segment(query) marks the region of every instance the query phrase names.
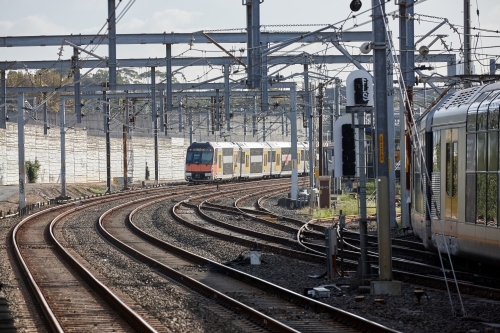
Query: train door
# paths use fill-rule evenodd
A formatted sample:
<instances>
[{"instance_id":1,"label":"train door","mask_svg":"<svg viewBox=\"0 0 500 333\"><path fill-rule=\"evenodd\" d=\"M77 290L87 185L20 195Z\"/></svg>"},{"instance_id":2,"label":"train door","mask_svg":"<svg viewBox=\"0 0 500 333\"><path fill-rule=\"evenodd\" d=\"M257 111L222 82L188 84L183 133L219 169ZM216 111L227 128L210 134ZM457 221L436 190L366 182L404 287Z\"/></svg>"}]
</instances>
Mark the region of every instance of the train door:
<instances>
[{"instance_id":1,"label":"train door","mask_svg":"<svg viewBox=\"0 0 500 333\"><path fill-rule=\"evenodd\" d=\"M263 156L263 171L264 175L266 174L269 168L268 165L268 151L264 151Z\"/></svg>"},{"instance_id":2,"label":"train door","mask_svg":"<svg viewBox=\"0 0 500 333\"><path fill-rule=\"evenodd\" d=\"M445 131L445 215L446 219L450 219L454 220L458 219L458 143L458 129L449 129Z\"/></svg>"},{"instance_id":3,"label":"train door","mask_svg":"<svg viewBox=\"0 0 500 333\"><path fill-rule=\"evenodd\" d=\"M301 171L301 152L299 149L297 152L297 169L300 175Z\"/></svg>"},{"instance_id":4,"label":"train door","mask_svg":"<svg viewBox=\"0 0 500 333\"><path fill-rule=\"evenodd\" d=\"M223 154L222 149L218 149L217 152L217 175L219 175L218 179L219 178L222 178L223 172Z\"/></svg>"},{"instance_id":5,"label":"train door","mask_svg":"<svg viewBox=\"0 0 500 333\"><path fill-rule=\"evenodd\" d=\"M248 176L250 172L250 151L245 151L245 172Z\"/></svg>"},{"instance_id":6,"label":"train door","mask_svg":"<svg viewBox=\"0 0 500 333\"><path fill-rule=\"evenodd\" d=\"M240 172L239 163L239 151L235 150L233 152L233 177L239 177Z\"/></svg>"}]
</instances>

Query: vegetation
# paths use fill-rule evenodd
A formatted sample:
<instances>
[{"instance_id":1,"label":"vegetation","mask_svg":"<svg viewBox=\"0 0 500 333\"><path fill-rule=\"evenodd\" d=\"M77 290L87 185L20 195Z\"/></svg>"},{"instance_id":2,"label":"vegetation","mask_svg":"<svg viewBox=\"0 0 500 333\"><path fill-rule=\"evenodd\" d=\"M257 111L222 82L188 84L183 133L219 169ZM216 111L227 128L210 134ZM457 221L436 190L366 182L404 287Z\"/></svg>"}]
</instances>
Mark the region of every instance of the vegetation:
<instances>
[{"instance_id":1,"label":"vegetation","mask_svg":"<svg viewBox=\"0 0 500 333\"><path fill-rule=\"evenodd\" d=\"M87 190L92 193L95 194L103 194L105 193L105 189L101 188L98 188L88 187Z\"/></svg>"},{"instance_id":2,"label":"vegetation","mask_svg":"<svg viewBox=\"0 0 500 333\"><path fill-rule=\"evenodd\" d=\"M38 160L36 159L35 158L35 162L27 161L25 163L26 173L28 178L28 182L31 183L36 183L36 182L38 178L38 172L41 166Z\"/></svg>"},{"instance_id":3,"label":"vegetation","mask_svg":"<svg viewBox=\"0 0 500 333\"><path fill-rule=\"evenodd\" d=\"M147 162L146 162L145 177L146 180L149 180L150 178L150 173L149 168L147 164Z\"/></svg>"}]
</instances>

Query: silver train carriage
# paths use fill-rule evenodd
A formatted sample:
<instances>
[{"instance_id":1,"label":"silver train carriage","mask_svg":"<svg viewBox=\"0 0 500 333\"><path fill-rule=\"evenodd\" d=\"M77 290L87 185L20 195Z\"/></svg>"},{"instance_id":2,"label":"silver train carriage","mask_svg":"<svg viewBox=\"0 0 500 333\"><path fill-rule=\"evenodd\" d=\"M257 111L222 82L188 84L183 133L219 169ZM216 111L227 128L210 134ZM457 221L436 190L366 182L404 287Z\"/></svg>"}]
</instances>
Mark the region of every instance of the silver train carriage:
<instances>
[{"instance_id":1,"label":"silver train carriage","mask_svg":"<svg viewBox=\"0 0 500 333\"><path fill-rule=\"evenodd\" d=\"M292 155L290 142L205 142L201 143L195 142L188 147L186 158L185 175L185 180L195 183L222 181L258 179L280 177L290 177L292 172ZM297 142L297 167L299 175L307 174L309 170L308 155L308 142Z\"/></svg>"},{"instance_id":2,"label":"silver train carriage","mask_svg":"<svg viewBox=\"0 0 500 333\"><path fill-rule=\"evenodd\" d=\"M411 179L411 223L415 234L422 239L426 247L445 253L447 248L453 255L496 264L500 264L500 228L498 220L500 216L499 193L499 127L500 83L470 88L450 93L416 122L417 139L413 136L412 144Z\"/></svg>"}]
</instances>

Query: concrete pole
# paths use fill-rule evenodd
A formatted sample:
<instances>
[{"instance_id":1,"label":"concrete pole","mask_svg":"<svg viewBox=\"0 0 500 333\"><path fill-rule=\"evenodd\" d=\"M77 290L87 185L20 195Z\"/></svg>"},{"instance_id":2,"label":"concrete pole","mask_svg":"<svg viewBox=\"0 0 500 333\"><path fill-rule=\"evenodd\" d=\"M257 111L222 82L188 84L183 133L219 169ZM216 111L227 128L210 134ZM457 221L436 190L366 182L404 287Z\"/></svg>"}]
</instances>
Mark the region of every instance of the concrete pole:
<instances>
[{"instance_id":1,"label":"concrete pole","mask_svg":"<svg viewBox=\"0 0 500 333\"><path fill-rule=\"evenodd\" d=\"M65 100L62 98L60 98L60 131L61 153L61 170L60 174L61 180L61 198L64 200L66 197L66 166L65 161L66 163L65 144Z\"/></svg>"},{"instance_id":2,"label":"concrete pole","mask_svg":"<svg viewBox=\"0 0 500 333\"><path fill-rule=\"evenodd\" d=\"M116 89L116 19L115 4L115 0L108 0L108 51L109 57L108 61L109 73L109 84L110 90L115 91Z\"/></svg>"},{"instance_id":3,"label":"concrete pole","mask_svg":"<svg viewBox=\"0 0 500 333\"><path fill-rule=\"evenodd\" d=\"M247 81L248 87L252 88L254 87L253 82L253 71L254 67L253 58L253 45L252 14L252 8L253 2L250 0L246 0L246 17L247 29L246 27L247 33Z\"/></svg>"},{"instance_id":4,"label":"concrete pole","mask_svg":"<svg viewBox=\"0 0 500 333\"><path fill-rule=\"evenodd\" d=\"M318 99L318 131L319 153L319 176L323 176L324 172L324 163L323 136L323 118L324 96L324 85L323 83L319 83L318 90L319 90Z\"/></svg>"},{"instance_id":5,"label":"concrete pole","mask_svg":"<svg viewBox=\"0 0 500 333\"><path fill-rule=\"evenodd\" d=\"M220 131L220 96L219 89L216 89L216 97L215 95L216 103L215 101L216 109L216 131Z\"/></svg>"},{"instance_id":6,"label":"concrete pole","mask_svg":"<svg viewBox=\"0 0 500 333\"><path fill-rule=\"evenodd\" d=\"M160 124L159 123L159 128L160 132L164 132L165 128L164 107L164 91L165 90L161 89L159 91L159 114L158 116Z\"/></svg>"},{"instance_id":7,"label":"concrete pole","mask_svg":"<svg viewBox=\"0 0 500 333\"><path fill-rule=\"evenodd\" d=\"M80 83L80 69L78 61L79 61L79 56L78 49L74 47L73 52L73 70L74 92L74 99L75 111L77 122L77 123L81 123L82 119L81 110L81 106Z\"/></svg>"},{"instance_id":8,"label":"concrete pole","mask_svg":"<svg viewBox=\"0 0 500 333\"><path fill-rule=\"evenodd\" d=\"M290 91L290 117L289 115L291 130L291 142L292 164L292 169L291 199L296 203L298 199L298 171L297 166L298 158L297 149L298 151L297 144L298 139L297 136L297 121L296 98L296 90L293 86Z\"/></svg>"},{"instance_id":9,"label":"concrete pole","mask_svg":"<svg viewBox=\"0 0 500 333\"><path fill-rule=\"evenodd\" d=\"M125 102L125 121L123 127L122 133L123 145L123 171L124 185L123 189L126 190L128 189L128 153L127 140L130 123L129 120L130 113L129 112L129 101L128 97L126 97ZM125 92L128 93L128 91Z\"/></svg>"},{"instance_id":10,"label":"concrete pole","mask_svg":"<svg viewBox=\"0 0 500 333\"><path fill-rule=\"evenodd\" d=\"M464 0L463 4L464 6L464 75L472 75L471 50L471 37L470 14L470 0ZM464 86L467 88L472 86L470 80L466 80Z\"/></svg>"},{"instance_id":11,"label":"concrete pole","mask_svg":"<svg viewBox=\"0 0 500 333\"><path fill-rule=\"evenodd\" d=\"M310 180L309 186L312 190L314 182L314 158L313 122L312 108L311 103L309 86L308 65L304 63L304 92L305 96L304 100L305 102L306 118L308 122L308 130L309 152L309 182Z\"/></svg>"},{"instance_id":12,"label":"concrete pole","mask_svg":"<svg viewBox=\"0 0 500 333\"><path fill-rule=\"evenodd\" d=\"M266 140L266 115L263 111L262 122L262 134L263 132L262 138L262 142L265 142Z\"/></svg>"},{"instance_id":13,"label":"concrete pole","mask_svg":"<svg viewBox=\"0 0 500 333\"><path fill-rule=\"evenodd\" d=\"M47 135L48 133L48 128L49 128L47 124L47 104L46 97L47 93L44 92L43 95L44 104L43 105L43 113L44 131L44 135Z\"/></svg>"},{"instance_id":14,"label":"concrete pole","mask_svg":"<svg viewBox=\"0 0 500 333\"><path fill-rule=\"evenodd\" d=\"M252 54L253 60L253 78L252 80L253 84L253 88L257 88L261 86L261 73L262 63L261 56L260 31L260 0L252 0L252 34L253 50Z\"/></svg>"},{"instance_id":15,"label":"concrete pole","mask_svg":"<svg viewBox=\"0 0 500 333\"><path fill-rule=\"evenodd\" d=\"M246 141L245 138L247 134L247 121L248 123L247 117L247 113L245 108L243 123L243 129L244 141Z\"/></svg>"},{"instance_id":16,"label":"concrete pole","mask_svg":"<svg viewBox=\"0 0 500 333\"><path fill-rule=\"evenodd\" d=\"M103 101L104 124L104 128L106 140L106 175L107 193L111 193L111 163L110 158L111 154L110 133L110 128L109 124L110 118L110 110L109 99L105 96L107 95L106 91L103 91L103 97L102 101Z\"/></svg>"},{"instance_id":17,"label":"concrete pole","mask_svg":"<svg viewBox=\"0 0 500 333\"><path fill-rule=\"evenodd\" d=\"M1 78L0 77L1 85L1 92L0 105L1 103L0 112L0 128L5 129L6 129L7 115L7 98L6 100L7 95L6 78L6 72L5 70L1 70L0 74Z\"/></svg>"},{"instance_id":18,"label":"concrete pole","mask_svg":"<svg viewBox=\"0 0 500 333\"><path fill-rule=\"evenodd\" d=\"M19 183L19 210L26 208L26 194L25 190L26 182L25 158L25 154L24 121L24 93L18 93L18 102L17 100L18 108L18 149Z\"/></svg>"},{"instance_id":19,"label":"concrete pole","mask_svg":"<svg viewBox=\"0 0 500 333\"><path fill-rule=\"evenodd\" d=\"M358 128L359 166L359 188L358 190L360 206L360 217L359 224L361 259L361 279L365 279L369 271L367 247L368 234L366 217L367 219L366 198L366 171L365 140L365 127L364 129L365 117L364 112L358 112L357 115Z\"/></svg>"},{"instance_id":20,"label":"concrete pole","mask_svg":"<svg viewBox=\"0 0 500 333\"><path fill-rule=\"evenodd\" d=\"M151 108L152 112L153 132L154 136L154 144L155 166L155 185L157 185L159 181L159 158L158 135L158 117L156 103L156 82L155 67L151 67L151 90L152 104Z\"/></svg>"},{"instance_id":21,"label":"concrete pole","mask_svg":"<svg viewBox=\"0 0 500 333\"><path fill-rule=\"evenodd\" d=\"M404 166L406 160L405 133L405 116L406 110L405 106L406 102L403 97L403 87L400 87L402 96L399 103L400 113L400 156L401 160L400 167L401 203L401 221L402 227L407 226L409 221L408 208L406 204L407 193L406 188L406 169ZM400 53L400 60L401 79L406 87L407 79L407 73L408 69L407 62L407 37L406 6L406 2L404 2L399 4L399 29L400 41L399 45Z\"/></svg>"},{"instance_id":22,"label":"concrete pole","mask_svg":"<svg viewBox=\"0 0 500 333\"><path fill-rule=\"evenodd\" d=\"M388 144L387 148L388 154L388 165L389 193L390 206L389 214L390 228L398 228L396 217L396 208L395 204L396 200L396 190L395 167L395 135L394 102L394 86L393 71L394 65L392 62L392 53L389 48L387 55L387 61L388 65L386 77L386 91L392 93L387 93L387 104Z\"/></svg>"},{"instance_id":23,"label":"concrete pole","mask_svg":"<svg viewBox=\"0 0 500 333\"><path fill-rule=\"evenodd\" d=\"M165 125L168 126L168 115L172 110L173 105L172 86L172 53L171 44L167 44L166 47L166 108L165 121ZM165 128L165 136L166 134L167 136L168 132Z\"/></svg>"},{"instance_id":24,"label":"concrete pole","mask_svg":"<svg viewBox=\"0 0 500 333\"><path fill-rule=\"evenodd\" d=\"M183 124L182 111L182 98L179 94L178 99L178 106L179 110L178 117L178 124L179 122L178 128L180 134L182 131Z\"/></svg>"},{"instance_id":25,"label":"concrete pole","mask_svg":"<svg viewBox=\"0 0 500 333\"><path fill-rule=\"evenodd\" d=\"M193 142L193 112L192 108L190 108L188 109L189 115L189 138L190 146Z\"/></svg>"},{"instance_id":26,"label":"concrete pole","mask_svg":"<svg viewBox=\"0 0 500 333\"><path fill-rule=\"evenodd\" d=\"M254 138L256 134L257 136L257 100L256 96L253 97L254 101L253 113L252 124L252 135Z\"/></svg>"},{"instance_id":27,"label":"concrete pole","mask_svg":"<svg viewBox=\"0 0 500 333\"><path fill-rule=\"evenodd\" d=\"M230 96L229 75L229 64L225 64L224 67L224 94L225 114L226 126L226 130L229 134L231 131L230 108Z\"/></svg>"},{"instance_id":28,"label":"concrete pole","mask_svg":"<svg viewBox=\"0 0 500 333\"><path fill-rule=\"evenodd\" d=\"M267 55L263 55L262 58L262 70L261 91L261 108L263 112L267 112L269 109L268 85L268 81L267 76L268 72L267 67L267 63L268 59Z\"/></svg>"},{"instance_id":29,"label":"concrete pole","mask_svg":"<svg viewBox=\"0 0 500 333\"><path fill-rule=\"evenodd\" d=\"M211 120L211 107L208 111L207 109L206 116L206 122L207 132L207 136L210 136Z\"/></svg>"},{"instance_id":30,"label":"concrete pole","mask_svg":"<svg viewBox=\"0 0 500 333\"><path fill-rule=\"evenodd\" d=\"M377 216L378 230L379 264L380 282L389 282L392 281L392 262L391 239L389 189L388 133L387 100L387 61L386 54L387 50L386 39L386 30L384 22L385 3L378 0L372 0L372 29L374 37L374 61L375 95L376 127L376 140L377 148L375 153L377 169ZM380 284L372 284L374 294L379 292L381 288L389 284L382 283Z\"/></svg>"}]
</instances>

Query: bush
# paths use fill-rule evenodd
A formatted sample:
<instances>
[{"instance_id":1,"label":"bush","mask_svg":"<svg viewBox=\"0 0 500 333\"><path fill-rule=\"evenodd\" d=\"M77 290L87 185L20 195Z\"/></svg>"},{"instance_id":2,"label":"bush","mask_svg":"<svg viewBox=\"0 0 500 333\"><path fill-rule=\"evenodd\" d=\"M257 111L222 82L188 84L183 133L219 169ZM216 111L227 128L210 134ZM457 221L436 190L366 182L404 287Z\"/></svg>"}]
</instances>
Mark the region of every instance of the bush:
<instances>
[{"instance_id":1,"label":"bush","mask_svg":"<svg viewBox=\"0 0 500 333\"><path fill-rule=\"evenodd\" d=\"M35 162L27 161L25 163L26 173L28 178L28 182L31 183L36 183L36 182L38 178L38 172L40 168L40 164L38 160L36 159L35 158Z\"/></svg>"}]
</instances>

